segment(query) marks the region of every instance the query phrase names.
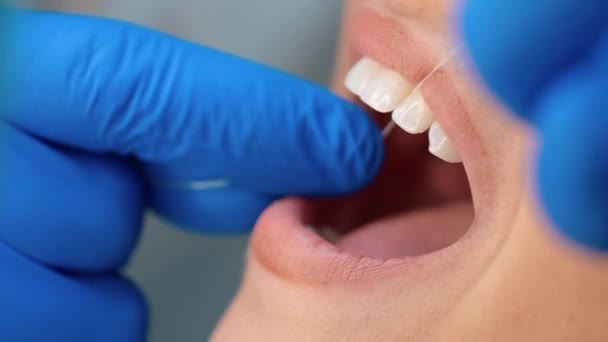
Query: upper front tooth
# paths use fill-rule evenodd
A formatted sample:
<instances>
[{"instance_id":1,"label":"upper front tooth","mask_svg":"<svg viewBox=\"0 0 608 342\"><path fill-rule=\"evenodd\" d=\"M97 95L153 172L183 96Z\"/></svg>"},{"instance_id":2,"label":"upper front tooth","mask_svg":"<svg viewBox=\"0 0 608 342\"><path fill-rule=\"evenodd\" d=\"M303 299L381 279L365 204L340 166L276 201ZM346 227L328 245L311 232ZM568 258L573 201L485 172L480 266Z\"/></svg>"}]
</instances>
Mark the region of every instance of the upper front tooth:
<instances>
[{"instance_id":1,"label":"upper front tooth","mask_svg":"<svg viewBox=\"0 0 608 342\"><path fill-rule=\"evenodd\" d=\"M384 68L380 68L370 80L365 85L360 95L362 101L378 112L387 113L393 111L402 100L411 93L412 88L408 82L397 72Z\"/></svg>"},{"instance_id":2,"label":"upper front tooth","mask_svg":"<svg viewBox=\"0 0 608 342\"><path fill-rule=\"evenodd\" d=\"M456 163L461 162L460 156L451 143L443 130L437 122L433 122L429 131L429 149L430 153L447 162L452 163Z\"/></svg>"},{"instance_id":3,"label":"upper front tooth","mask_svg":"<svg viewBox=\"0 0 608 342\"><path fill-rule=\"evenodd\" d=\"M419 90L416 90L402 102L398 106L394 111L392 115L393 121L400 127L408 133L415 134L424 132L430 128L434 120L434 117L427 104L424 98Z\"/></svg>"},{"instance_id":4,"label":"upper front tooth","mask_svg":"<svg viewBox=\"0 0 608 342\"><path fill-rule=\"evenodd\" d=\"M345 80L345 87L350 91L356 95L360 96L362 91L366 86L369 80L381 69L381 65L370 58L364 57L360 61L356 63L348 73Z\"/></svg>"}]
</instances>

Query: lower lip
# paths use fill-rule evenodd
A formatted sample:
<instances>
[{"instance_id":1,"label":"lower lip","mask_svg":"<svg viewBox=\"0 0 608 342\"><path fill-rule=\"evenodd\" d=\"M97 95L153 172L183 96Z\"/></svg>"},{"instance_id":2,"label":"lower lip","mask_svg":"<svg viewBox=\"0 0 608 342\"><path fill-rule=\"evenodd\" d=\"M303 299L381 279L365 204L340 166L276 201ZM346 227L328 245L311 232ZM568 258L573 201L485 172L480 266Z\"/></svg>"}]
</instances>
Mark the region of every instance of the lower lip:
<instances>
[{"instance_id":1,"label":"lower lip","mask_svg":"<svg viewBox=\"0 0 608 342\"><path fill-rule=\"evenodd\" d=\"M460 258L455 257L461 251L460 244L470 239L461 239L454 244L443 249L422 256L383 260L354 255L331 244L305 226L307 201L295 198L289 198L277 202L265 211L258 221L253 233L251 243L253 257L268 270L282 278L297 282L321 285L328 285L376 282L396 277L417 274L424 270L432 273L457 262Z\"/></svg>"}]
</instances>

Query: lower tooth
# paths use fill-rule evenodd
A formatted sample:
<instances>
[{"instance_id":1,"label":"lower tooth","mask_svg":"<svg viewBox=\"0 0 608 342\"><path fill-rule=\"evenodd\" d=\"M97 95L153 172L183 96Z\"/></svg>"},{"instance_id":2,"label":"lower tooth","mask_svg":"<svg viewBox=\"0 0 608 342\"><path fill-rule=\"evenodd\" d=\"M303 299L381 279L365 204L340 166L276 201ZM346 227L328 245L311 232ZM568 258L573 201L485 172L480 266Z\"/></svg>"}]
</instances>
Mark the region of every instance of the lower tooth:
<instances>
[{"instance_id":1,"label":"lower tooth","mask_svg":"<svg viewBox=\"0 0 608 342\"><path fill-rule=\"evenodd\" d=\"M429 152L441 159L447 162L452 163L457 163L461 162L461 158L448 138L443 130L437 122L433 122L429 131Z\"/></svg>"}]
</instances>

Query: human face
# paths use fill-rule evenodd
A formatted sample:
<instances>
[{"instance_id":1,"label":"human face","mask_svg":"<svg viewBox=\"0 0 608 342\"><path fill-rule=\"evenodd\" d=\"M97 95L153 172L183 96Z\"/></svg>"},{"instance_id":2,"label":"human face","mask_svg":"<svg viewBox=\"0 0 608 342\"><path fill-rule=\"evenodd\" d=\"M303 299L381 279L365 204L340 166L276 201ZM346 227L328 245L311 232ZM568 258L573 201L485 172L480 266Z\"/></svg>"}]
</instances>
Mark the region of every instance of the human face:
<instances>
[{"instance_id":1,"label":"human face","mask_svg":"<svg viewBox=\"0 0 608 342\"><path fill-rule=\"evenodd\" d=\"M460 156L463 164L448 164L428 154L426 135L411 135L396 129L386 140L386 164L377 181L360 194L332 201L312 201L292 198L277 202L262 215L253 233L247 268L240 291L215 332L214 341L522 341L608 341L606 322L608 303L608 261L578 251L554 235L535 200L529 162L534 151L533 135L503 111L482 88L455 63L449 63L420 88L429 108ZM371 58L415 85L422 80L453 47L451 15L456 4L454 0L350 0L345 3L345 19L338 54L334 91L355 102L362 102L342 85L349 70L363 55ZM340 232L332 244L304 227L327 225ZM379 124L385 124L390 115L369 111Z\"/></svg>"}]
</instances>

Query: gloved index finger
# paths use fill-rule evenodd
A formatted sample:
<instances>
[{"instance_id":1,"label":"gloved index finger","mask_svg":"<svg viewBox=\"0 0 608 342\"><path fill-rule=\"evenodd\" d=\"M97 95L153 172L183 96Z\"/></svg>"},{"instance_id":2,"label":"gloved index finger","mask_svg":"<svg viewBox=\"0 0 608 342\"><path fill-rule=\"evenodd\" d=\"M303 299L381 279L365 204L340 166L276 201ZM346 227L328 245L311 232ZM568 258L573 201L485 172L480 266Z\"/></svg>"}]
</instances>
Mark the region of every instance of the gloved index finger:
<instances>
[{"instance_id":1,"label":"gloved index finger","mask_svg":"<svg viewBox=\"0 0 608 342\"><path fill-rule=\"evenodd\" d=\"M134 156L144 162L149 173L161 179L184 181L226 178L238 186L268 193L336 194L351 191L365 185L378 170L382 159L382 143L380 131L359 108L308 82L267 67L130 24L100 18L19 10L13 12L11 21L12 39L2 48L7 60L4 71L10 92L0 111L4 118L25 131L54 142L96 152L109 152Z\"/></svg>"}]
</instances>

